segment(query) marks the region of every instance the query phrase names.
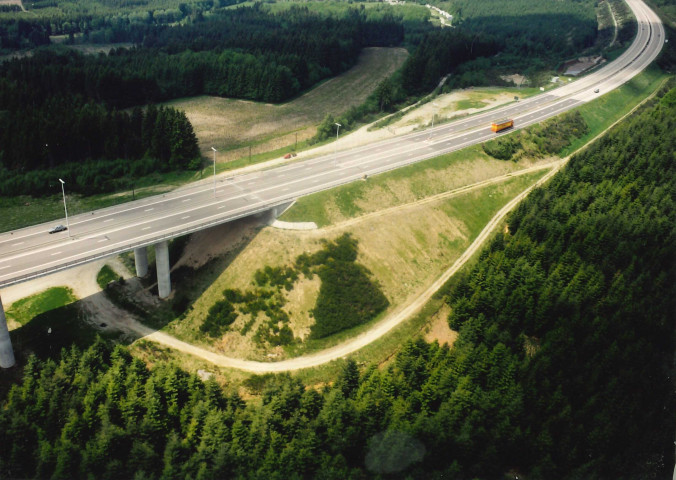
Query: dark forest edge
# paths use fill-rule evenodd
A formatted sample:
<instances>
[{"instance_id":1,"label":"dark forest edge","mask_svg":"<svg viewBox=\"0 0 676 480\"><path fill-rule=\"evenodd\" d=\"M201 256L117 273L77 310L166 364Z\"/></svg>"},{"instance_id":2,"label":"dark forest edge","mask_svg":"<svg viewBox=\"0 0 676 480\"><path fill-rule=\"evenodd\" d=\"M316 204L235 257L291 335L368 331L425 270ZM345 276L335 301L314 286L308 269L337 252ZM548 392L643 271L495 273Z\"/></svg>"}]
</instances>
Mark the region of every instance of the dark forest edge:
<instances>
[{"instance_id":1,"label":"dark forest edge","mask_svg":"<svg viewBox=\"0 0 676 480\"><path fill-rule=\"evenodd\" d=\"M287 375L256 377L245 383L262 401L248 403L211 380L204 382L174 366L161 365L150 369L120 346L114 348L99 340L85 350L64 350L59 360L29 358L21 382L10 391L0 412L0 438L7 447L0 452L0 471L5 477L98 478L372 478L377 475L399 478L499 478L509 473L533 478L608 478L665 477L673 467L674 416L665 415L673 401L674 312L676 297L676 207L672 193L676 187L676 171L671 158L675 149L676 89L671 89L577 156L549 184L530 195L508 219L509 232L498 234L476 264L447 293L452 312L449 321L460 333L453 349L411 340L385 370L348 361L335 384L314 389Z\"/></svg>"}]
</instances>

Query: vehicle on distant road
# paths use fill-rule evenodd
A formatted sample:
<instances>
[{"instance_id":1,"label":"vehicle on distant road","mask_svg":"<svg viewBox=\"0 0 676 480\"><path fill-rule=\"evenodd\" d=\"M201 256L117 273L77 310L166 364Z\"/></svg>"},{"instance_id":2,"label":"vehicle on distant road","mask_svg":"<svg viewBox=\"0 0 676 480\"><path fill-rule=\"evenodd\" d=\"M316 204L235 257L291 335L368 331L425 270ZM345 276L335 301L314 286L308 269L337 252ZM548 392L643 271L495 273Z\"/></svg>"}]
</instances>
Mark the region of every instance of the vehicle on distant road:
<instances>
[{"instance_id":1,"label":"vehicle on distant road","mask_svg":"<svg viewBox=\"0 0 676 480\"><path fill-rule=\"evenodd\" d=\"M297 156L297 154L295 153L287 153L284 157L284 159L289 159Z\"/></svg>"},{"instance_id":2,"label":"vehicle on distant road","mask_svg":"<svg viewBox=\"0 0 676 480\"><path fill-rule=\"evenodd\" d=\"M512 128L514 125L514 121L511 119L501 119L503 120L499 120L492 122L491 129L492 131L496 133L505 129Z\"/></svg>"},{"instance_id":3,"label":"vehicle on distant road","mask_svg":"<svg viewBox=\"0 0 676 480\"><path fill-rule=\"evenodd\" d=\"M63 231L67 230L67 227L61 224L58 225L49 230L49 234L57 233Z\"/></svg>"},{"instance_id":4,"label":"vehicle on distant road","mask_svg":"<svg viewBox=\"0 0 676 480\"><path fill-rule=\"evenodd\" d=\"M594 93L599 93L599 89L598 88L594 90Z\"/></svg>"}]
</instances>

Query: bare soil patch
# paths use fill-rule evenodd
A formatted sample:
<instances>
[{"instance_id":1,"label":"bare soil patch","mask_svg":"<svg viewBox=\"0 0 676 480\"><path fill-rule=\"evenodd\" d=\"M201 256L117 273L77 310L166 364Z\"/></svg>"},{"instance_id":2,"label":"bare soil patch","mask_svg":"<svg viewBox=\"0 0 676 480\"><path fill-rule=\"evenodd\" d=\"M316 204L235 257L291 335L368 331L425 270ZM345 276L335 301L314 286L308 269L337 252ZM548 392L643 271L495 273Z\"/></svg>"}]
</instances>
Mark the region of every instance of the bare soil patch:
<instances>
[{"instance_id":1,"label":"bare soil patch","mask_svg":"<svg viewBox=\"0 0 676 480\"><path fill-rule=\"evenodd\" d=\"M222 255L235 248L243 242L255 235L255 231L262 226L262 219L252 216L203 230L191 235L190 239L185 247L181 257L174 265L172 270L184 265L194 269L200 268L211 260Z\"/></svg>"},{"instance_id":2,"label":"bare soil patch","mask_svg":"<svg viewBox=\"0 0 676 480\"><path fill-rule=\"evenodd\" d=\"M453 345L458 336L458 333L450 328L448 322L448 316L451 310L447 304L444 304L431 319L426 329L424 336L425 341L430 342L437 341L440 345L447 344L449 347Z\"/></svg>"}]
</instances>

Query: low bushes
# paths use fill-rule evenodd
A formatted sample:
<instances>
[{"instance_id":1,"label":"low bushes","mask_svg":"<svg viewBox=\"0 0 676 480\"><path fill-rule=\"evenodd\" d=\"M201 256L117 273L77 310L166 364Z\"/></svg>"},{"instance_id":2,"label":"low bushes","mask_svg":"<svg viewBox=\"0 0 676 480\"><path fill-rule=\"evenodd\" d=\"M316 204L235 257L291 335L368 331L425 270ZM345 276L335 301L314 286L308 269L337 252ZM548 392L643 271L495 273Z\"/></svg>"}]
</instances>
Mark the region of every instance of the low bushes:
<instances>
[{"instance_id":1,"label":"low bushes","mask_svg":"<svg viewBox=\"0 0 676 480\"><path fill-rule=\"evenodd\" d=\"M485 153L497 159L518 161L523 156L534 158L557 154L572 143L574 139L579 138L588 133L589 127L580 113L576 111L560 115L543 123L505 137L501 137L481 144Z\"/></svg>"}]
</instances>

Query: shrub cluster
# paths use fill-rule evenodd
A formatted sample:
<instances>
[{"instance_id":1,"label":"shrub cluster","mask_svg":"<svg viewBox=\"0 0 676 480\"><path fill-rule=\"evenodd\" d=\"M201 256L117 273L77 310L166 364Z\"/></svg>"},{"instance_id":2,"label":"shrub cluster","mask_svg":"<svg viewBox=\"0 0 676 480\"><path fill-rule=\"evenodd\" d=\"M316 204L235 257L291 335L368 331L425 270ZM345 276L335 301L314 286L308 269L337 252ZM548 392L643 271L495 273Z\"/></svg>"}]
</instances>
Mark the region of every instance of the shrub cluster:
<instances>
[{"instance_id":1,"label":"shrub cluster","mask_svg":"<svg viewBox=\"0 0 676 480\"><path fill-rule=\"evenodd\" d=\"M238 316L233 306L229 301L224 299L218 301L210 308L206 319L200 327L201 331L212 337L216 337L222 334L224 330L234 322Z\"/></svg>"},{"instance_id":2,"label":"shrub cluster","mask_svg":"<svg viewBox=\"0 0 676 480\"><path fill-rule=\"evenodd\" d=\"M263 287L267 285L274 287L283 287L288 291L292 290L294 282L297 280L298 276L297 272L291 267L274 267L266 266L261 270L257 270L254 276L254 280L259 287Z\"/></svg>"}]
</instances>

